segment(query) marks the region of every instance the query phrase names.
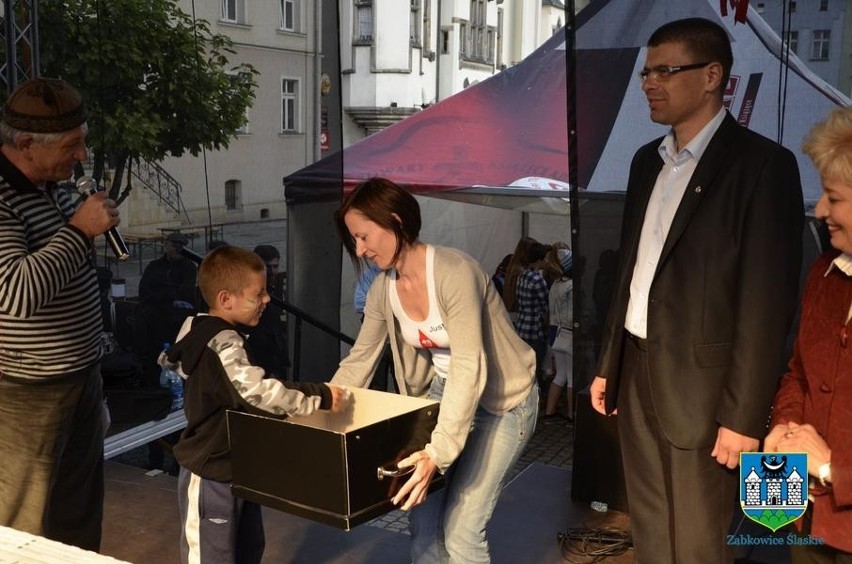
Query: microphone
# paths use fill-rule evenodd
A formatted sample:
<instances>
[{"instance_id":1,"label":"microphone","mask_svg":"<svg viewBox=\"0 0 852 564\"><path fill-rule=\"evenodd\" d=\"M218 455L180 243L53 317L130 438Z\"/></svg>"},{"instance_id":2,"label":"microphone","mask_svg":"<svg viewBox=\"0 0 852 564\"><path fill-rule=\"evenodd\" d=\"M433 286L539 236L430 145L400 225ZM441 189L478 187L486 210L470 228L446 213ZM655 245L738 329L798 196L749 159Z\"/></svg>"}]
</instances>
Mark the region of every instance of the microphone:
<instances>
[{"instance_id":1,"label":"microphone","mask_svg":"<svg viewBox=\"0 0 852 564\"><path fill-rule=\"evenodd\" d=\"M110 227L104 234L116 258L120 261L124 261L130 257L128 248L124 240L116 227ZM86 176L81 176L76 182L76 187L80 195L85 198L101 190L94 179Z\"/></svg>"}]
</instances>

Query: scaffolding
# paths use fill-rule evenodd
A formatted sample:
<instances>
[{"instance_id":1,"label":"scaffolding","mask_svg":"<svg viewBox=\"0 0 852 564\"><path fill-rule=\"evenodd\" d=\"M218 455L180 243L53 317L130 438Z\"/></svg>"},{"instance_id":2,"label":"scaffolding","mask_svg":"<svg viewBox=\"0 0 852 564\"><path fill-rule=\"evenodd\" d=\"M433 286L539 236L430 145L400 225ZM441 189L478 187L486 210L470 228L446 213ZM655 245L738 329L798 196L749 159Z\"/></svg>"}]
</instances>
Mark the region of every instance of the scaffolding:
<instances>
[{"instance_id":1,"label":"scaffolding","mask_svg":"<svg viewBox=\"0 0 852 564\"><path fill-rule=\"evenodd\" d=\"M38 0L4 0L0 6L2 25L0 31L3 35L3 45L5 49L0 76L3 82L2 88L7 93L12 91L19 84L29 79L39 77L39 57L37 16Z\"/></svg>"}]
</instances>

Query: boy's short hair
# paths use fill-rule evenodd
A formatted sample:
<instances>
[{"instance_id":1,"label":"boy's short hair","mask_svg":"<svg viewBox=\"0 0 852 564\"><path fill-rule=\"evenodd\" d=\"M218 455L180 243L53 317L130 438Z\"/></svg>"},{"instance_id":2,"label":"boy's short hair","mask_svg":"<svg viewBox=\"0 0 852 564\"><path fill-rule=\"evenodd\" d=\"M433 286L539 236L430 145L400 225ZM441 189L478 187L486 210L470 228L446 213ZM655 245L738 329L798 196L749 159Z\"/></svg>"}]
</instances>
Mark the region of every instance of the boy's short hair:
<instances>
[{"instance_id":1,"label":"boy's short hair","mask_svg":"<svg viewBox=\"0 0 852 564\"><path fill-rule=\"evenodd\" d=\"M202 261L198 273L198 285L204 299L209 307L214 307L217 294L222 290L226 290L234 294L242 294L249 282L247 275L252 272L266 273L266 266L262 259L255 253L239 247L226 245L217 248L206 255Z\"/></svg>"}]
</instances>

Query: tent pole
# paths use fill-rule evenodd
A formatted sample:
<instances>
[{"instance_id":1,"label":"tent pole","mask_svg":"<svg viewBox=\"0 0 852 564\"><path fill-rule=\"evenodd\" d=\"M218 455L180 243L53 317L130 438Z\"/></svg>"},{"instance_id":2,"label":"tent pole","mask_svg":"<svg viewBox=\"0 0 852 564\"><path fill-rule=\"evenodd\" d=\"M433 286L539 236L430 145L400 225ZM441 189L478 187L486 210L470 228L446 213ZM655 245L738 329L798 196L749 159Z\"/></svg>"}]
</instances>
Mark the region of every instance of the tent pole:
<instances>
[{"instance_id":1,"label":"tent pole","mask_svg":"<svg viewBox=\"0 0 852 564\"><path fill-rule=\"evenodd\" d=\"M580 235L578 185L578 139L576 109L576 81L577 77L576 58L575 0L569 0L565 2L566 24L564 28L566 47L565 51L566 79L567 128L568 152L568 172L570 207L570 227L571 247L574 254L572 281L575 288L581 288L585 261L580 260ZM572 359L572 392L571 403L575 402L576 394L581 387L585 387L585 373L588 368L581 365L584 355L573 354ZM586 328L580 326L580 320L584 318L578 313L583 311L582 297L584 293L576 290L573 294L574 326L574 334L582 338L575 340L575 352L577 341L583 347L582 335L587 334Z\"/></svg>"}]
</instances>

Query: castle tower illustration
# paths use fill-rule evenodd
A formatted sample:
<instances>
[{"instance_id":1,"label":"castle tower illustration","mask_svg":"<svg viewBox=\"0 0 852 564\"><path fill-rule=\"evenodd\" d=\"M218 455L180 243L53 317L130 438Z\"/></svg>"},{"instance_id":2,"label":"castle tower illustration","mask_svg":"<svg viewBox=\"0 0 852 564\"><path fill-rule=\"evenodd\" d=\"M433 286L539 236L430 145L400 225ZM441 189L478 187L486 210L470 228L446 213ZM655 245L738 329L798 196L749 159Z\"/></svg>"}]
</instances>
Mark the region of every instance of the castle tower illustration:
<instances>
[{"instance_id":1,"label":"castle tower illustration","mask_svg":"<svg viewBox=\"0 0 852 564\"><path fill-rule=\"evenodd\" d=\"M748 506L757 506L761 505L761 484L762 480L757 474L754 466L752 466L750 472L744 480L746 484L745 505Z\"/></svg>"},{"instance_id":2,"label":"castle tower illustration","mask_svg":"<svg viewBox=\"0 0 852 564\"><path fill-rule=\"evenodd\" d=\"M797 472L797 468L794 466L790 474L787 478L787 497L786 501L788 505L802 505L804 502L803 486L804 480L802 476Z\"/></svg>"},{"instance_id":3,"label":"castle tower illustration","mask_svg":"<svg viewBox=\"0 0 852 564\"><path fill-rule=\"evenodd\" d=\"M765 478L766 488L766 504L771 505L782 505L782 479L778 478Z\"/></svg>"}]
</instances>

